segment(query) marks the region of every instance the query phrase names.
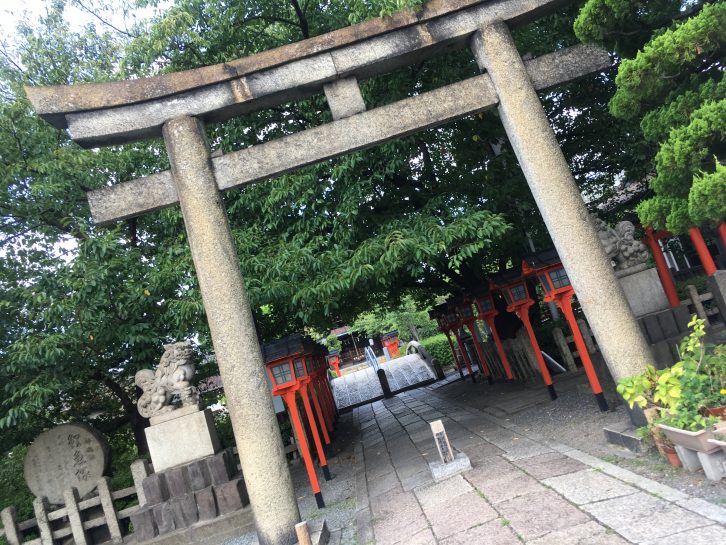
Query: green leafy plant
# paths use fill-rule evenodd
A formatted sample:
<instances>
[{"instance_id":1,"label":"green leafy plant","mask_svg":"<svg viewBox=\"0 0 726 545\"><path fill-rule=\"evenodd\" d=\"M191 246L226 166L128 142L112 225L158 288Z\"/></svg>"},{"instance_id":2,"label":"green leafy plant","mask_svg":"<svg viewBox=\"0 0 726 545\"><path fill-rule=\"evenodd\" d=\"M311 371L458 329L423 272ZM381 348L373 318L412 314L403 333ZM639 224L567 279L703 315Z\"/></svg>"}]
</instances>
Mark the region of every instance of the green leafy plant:
<instances>
[{"instance_id":1,"label":"green leafy plant","mask_svg":"<svg viewBox=\"0 0 726 545\"><path fill-rule=\"evenodd\" d=\"M705 416L703 412L704 408L726 404L726 346L708 347L703 341L705 334L705 321L694 316L688 325L692 332L682 340L679 349L681 360L670 367L659 371L649 365L643 373L621 380L616 388L632 409L635 404L642 408L656 407L660 413L655 422L691 431L703 429L719 420L716 416Z\"/></svg>"}]
</instances>

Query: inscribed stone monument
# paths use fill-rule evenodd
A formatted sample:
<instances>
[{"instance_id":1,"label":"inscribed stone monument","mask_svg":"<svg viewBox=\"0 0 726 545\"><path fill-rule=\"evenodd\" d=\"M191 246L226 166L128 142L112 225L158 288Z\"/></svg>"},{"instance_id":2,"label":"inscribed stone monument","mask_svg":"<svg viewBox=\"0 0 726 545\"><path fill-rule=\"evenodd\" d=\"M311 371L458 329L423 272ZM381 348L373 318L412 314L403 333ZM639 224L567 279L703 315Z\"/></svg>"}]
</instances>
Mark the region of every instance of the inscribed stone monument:
<instances>
[{"instance_id":1,"label":"inscribed stone monument","mask_svg":"<svg viewBox=\"0 0 726 545\"><path fill-rule=\"evenodd\" d=\"M105 438L90 426L80 423L61 425L46 431L39 435L29 448L24 463L24 476L29 489L37 497L45 496L51 504L64 504L64 491L72 487L76 487L81 498L95 489L98 479L103 476L108 466L109 458L109 447Z\"/></svg>"}]
</instances>

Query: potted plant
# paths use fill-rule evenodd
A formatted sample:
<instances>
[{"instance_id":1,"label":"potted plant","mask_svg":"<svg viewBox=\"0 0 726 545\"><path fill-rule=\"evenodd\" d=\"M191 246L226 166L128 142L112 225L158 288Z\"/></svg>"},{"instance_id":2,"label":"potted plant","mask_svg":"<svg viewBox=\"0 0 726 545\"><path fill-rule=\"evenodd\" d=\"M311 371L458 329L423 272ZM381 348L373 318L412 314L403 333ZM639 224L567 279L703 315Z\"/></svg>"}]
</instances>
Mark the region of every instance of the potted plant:
<instances>
[{"instance_id":1,"label":"potted plant","mask_svg":"<svg viewBox=\"0 0 726 545\"><path fill-rule=\"evenodd\" d=\"M723 346L710 349L702 342L705 331L704 321L694 317L689 324L693 331L681 342L680 349L681 360L659 376L658 383L662 380L665 388L673 388L668 392L675 400L662 410L657 424L671 441L687 448L703 452L709 452L717 448L708 440L713 438L713 427L721 419L705 413L704 409L712 403L721 401L723 387L726 353Z\"/></svg>"},{"instance_id":2,"label":"potted plant","mask_svg":"<svg viewBox=\"0 0 726 545\"><path fill-rule=\"evenodd\" d=\"M726 347L722 346L711 349L705 346L702 339L705 334L705 323L694 316L688 326L693 330L680 344L681 361L666 369L658 370L650 366L641 374L621 380L616 389L632 407L636 404L645 410L646 418L655 423L673 443L696 450L707 452L716 448L707 440L713 437L712 427L719 419L704 413L704 409L711 403L726 402L726 390L723 385L726 380ZM654 438L662 454L667 455L667 451L662 449L654 429Z\"/></svg>"}]
</instances>

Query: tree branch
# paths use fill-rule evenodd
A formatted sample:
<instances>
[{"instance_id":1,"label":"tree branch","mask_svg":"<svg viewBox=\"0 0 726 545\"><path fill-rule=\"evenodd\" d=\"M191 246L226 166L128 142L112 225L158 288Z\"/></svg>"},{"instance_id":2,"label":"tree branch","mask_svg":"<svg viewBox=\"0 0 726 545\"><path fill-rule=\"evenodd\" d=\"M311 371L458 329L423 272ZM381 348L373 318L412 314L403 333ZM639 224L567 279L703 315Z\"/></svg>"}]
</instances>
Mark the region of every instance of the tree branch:
<instances>
[{"instance_id":1,"label":"tree branch","mask_svg":"<svg viewBox=\"0 0 726 545\"><path fill-rule=\"evenodd\" d=\"M301 30L303 37L306 39L310 37L309 28L308 22L303 11L300 6L298 0L290 0L293 8L294 9L299 21L299 26Z\"/></svg>"},{"instance_id":2,"label":"tree branch","mask_svg":"<svg viewBox=\"0 0 726 545\"><path fill-rule=\"evenodd\" d=\"M119 33L133 39L138 37L138 35L133 34L127 31L120 29L108 21L103 18L91 9L87 7L79 0L74 0L74 3L82 10L86 12L100 21L101 23Z\"/></svg>"}]
</instances>

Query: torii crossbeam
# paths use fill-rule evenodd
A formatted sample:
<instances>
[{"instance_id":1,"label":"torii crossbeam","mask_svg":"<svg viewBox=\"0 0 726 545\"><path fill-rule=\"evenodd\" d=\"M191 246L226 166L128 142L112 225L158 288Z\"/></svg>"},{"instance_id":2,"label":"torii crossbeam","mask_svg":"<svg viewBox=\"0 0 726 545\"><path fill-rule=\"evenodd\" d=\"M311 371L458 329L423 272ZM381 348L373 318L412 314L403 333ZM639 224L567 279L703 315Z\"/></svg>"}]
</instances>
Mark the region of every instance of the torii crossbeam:
<instances>
[{"instance_id":1,"label":"torii crossbeam","mask_svg":"<svg viewBox=\"0 0 726 545\"><path fill-rule=\"evenodd\" d=\"M511 38L510 28L536 20L566 2L562 0L432 0L418 13L406 12L370 21L228 63L140 80L25 89L36 111L54 126L68 129L75 142L87 147L115 144L163 135L172 170L88 193L95 222L109 223L180 203L251 502L261 545L287 545L295 541L293 529L299 514L268 388L248 300L220 191L270 178L313 163L373 145L497 106L506 130L552 238L615 379L641 371L649 360L649 350L605 255L574 180L535 92L610 66L606 53L579 45L524 63ZM212 160L203 125L318 93L325 93L335 121ZM470 47L485 74L367 112L357 81L458 48Z\"/></svg>"}]
</instances>

